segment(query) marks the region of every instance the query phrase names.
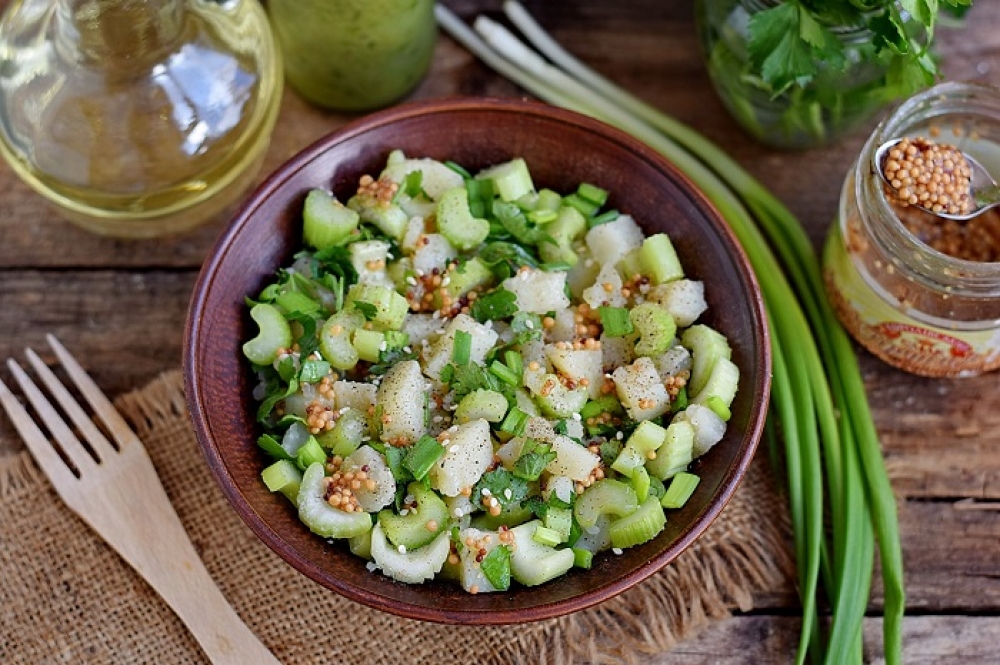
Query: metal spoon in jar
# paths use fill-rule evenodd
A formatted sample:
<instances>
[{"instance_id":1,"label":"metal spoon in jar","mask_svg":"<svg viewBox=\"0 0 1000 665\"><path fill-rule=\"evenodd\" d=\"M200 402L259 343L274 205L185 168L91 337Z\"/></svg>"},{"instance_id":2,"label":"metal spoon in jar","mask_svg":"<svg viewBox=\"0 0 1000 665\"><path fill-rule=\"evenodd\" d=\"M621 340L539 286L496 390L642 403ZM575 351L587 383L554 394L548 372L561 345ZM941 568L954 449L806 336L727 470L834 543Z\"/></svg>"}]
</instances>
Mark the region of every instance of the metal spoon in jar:
<instances>
[{"instance_id":1,"label":"metal spoon in jar","mask_svg":"<svg viewBox=\"0 0 1000 665\"><path fill-rule=\"evenodd\" d=\"M932 209L925 201L913 196L912 188L891 177L886 171L892 157L890 151L901 144L907 145L912 139L895 139L878 146L873 158L873 166L883 181L897 197L902 202L918 207L939 217L959 221L967 221L1000 204L1000 185L978 161L954 147L946 144L935 144L924 139L913 139L914 143L920 142L924 146L929 145L945 149L958 159L963 159L968 166L967 189L969 203L963 210ZM919 189L923 183L912 185ZM910 194L909 201L904 194Z\"/></svg>"}]
</instances>

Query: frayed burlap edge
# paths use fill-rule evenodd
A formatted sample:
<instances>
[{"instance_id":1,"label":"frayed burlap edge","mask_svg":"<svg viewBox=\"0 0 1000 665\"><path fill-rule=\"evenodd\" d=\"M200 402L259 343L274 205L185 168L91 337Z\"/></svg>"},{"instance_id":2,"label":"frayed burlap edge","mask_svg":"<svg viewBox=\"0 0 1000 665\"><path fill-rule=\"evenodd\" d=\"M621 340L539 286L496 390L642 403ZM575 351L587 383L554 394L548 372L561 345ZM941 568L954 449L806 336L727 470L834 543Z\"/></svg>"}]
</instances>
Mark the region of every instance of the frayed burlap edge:
<instances>
[{"instance_id":1,"label":"frayed burlap edge","mask_svg":"<svg viewBox=\"0 0 1000 665\"><path fill-rule=\"evenodd\" d=\"M788 587L795 567L788 547L790 528L786 510L771 511L771 519L756 519L751 529L740 528L740 538L728 538L726 512L715 524L671 565L628 592L588 610L532 625L530 630L510 630L490 657L480 657L480 661L500 664L539 663L558 665L573 663L634 664L671 650L681 641L692 638L715 621L729 617L734 610L749 611L753 606L753 593ZM187 418L181 372L173 371L161 375L142 388L119 397L115 402L140 437L179 418ZM22 493L44 478L30 455L26 452L0 460L0 498ZM758 459L740 491L762 494L781 506L765 463Z\"/></svg>"}]
</instances>

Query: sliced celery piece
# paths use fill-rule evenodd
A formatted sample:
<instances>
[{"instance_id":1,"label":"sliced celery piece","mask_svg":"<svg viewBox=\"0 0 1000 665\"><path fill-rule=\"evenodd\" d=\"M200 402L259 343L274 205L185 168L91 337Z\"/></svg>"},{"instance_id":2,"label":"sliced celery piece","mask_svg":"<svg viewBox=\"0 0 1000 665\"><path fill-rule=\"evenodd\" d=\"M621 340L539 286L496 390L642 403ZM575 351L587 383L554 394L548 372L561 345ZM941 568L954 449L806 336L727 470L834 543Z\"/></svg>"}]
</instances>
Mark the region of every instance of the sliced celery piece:
<instances>
[{"instance_id":1,"label":"sliced celery piece","mask_svg":"<svg viewBox=\"0 0 1000 665\"><path fill-rule=\"evenodd\" d=\"M632 309L629 313L629 318L640 337L634 348L636 356L656 357L665 353L673 341L676 331L676 324L672 316L661 306L652 302L645 302Z\"/></svg>"},{"instance_id":2,"label":"sliced celery piece","mask_svg":"<svg viewBox=\"0 0 1000 665\"><path fill-rule=\"evenodd\" d=\"M628 515L637 509L638 502L634 489L628 485L615 479L606 478L596 482L585 490L577 499L574 506L574 515L577 521L583 529L587 529L595 525L599 516L603 514L608 514L623 517Z\"/></svg>"},{"instance_id":3,"label":"sliced celery piece","mask_svg":"<svg viewBox=\"0 0 1000 665\"><path fill-rule=\"evenodd\" d=\"M580 548L571 548L574 555L574 567L585 569L589 569L592 567L593 559L593 552Z\"/></svg>"},{"instance_id":4,"label":"sliced celery piece","mask_svg":"<svg viewBox=\"0 0 1000 665\"><path fill-rule=\"evenodd\" d=\"M511 529L516 545L511 557L511 569L514 579L527 586L539 585L563 574L574 566L575 559L573 551L569 548L557 549L544 545L534 540L533 536L540 523L536 519Z\"/></svg>"},{"instance_id":5,"label":"sliced celery piece","mask_svg":"<svg viewBox=\"0 0 1000 665\"><path fill-rule=\"evenodd\" d=\"M638 256L640 267L643 273L651 278L655 285L679 279L684 277L684 272L672 243L666 234L660 233L646 237L643 241Z\"/></svg>"},{"instance_id":6,"label":"sliced celery piece","mask_svg":"<svg viewBox=\"0 0 1000 665\"><path fill-rule=\"evenodd\" d=\"M637 501L641 504L650 496L651 479L647 469L643 466L639 466L635 470L630 478L629 484L636 492Z\"/></svg>"},{"instance_id":7,"label":"sliced celery piece","mask_svg":"<svg viewBox=\"0 0 1000 665\"><path fill-rule=\"evenodd\" d=\"M360 309L362 306L374 308L373 315L366 315L374 325L384 330L399 330L402 325L409 310L409 305L405 298L390 287L382 285L369 283L357 283L352 286L348 292L346 300L350 303L355 303Z\"/></svg>"},{"instance_id":8,"label":"sliced celery piece","mask_svg":"<svg viewBox=\"0 0 1000 665\"><path fill-rule=\"evenodd\" d=\"M476 180L490 180L493 184L493 189L502 200L508 202L517 200L534 191L534 186L530 172L524 159L516 158L509 161L491 166L477 173Z\"/></svg>"},{"instance_id":9,"label":"sliced celery piece","mask_svg":"<svg viewBox=\"0 0 1000 665\"><path fill-rule=\"evenodd\" d=\"M704 324L695 324L686 329L681 336L681 344L690 350L692 355L691 377L687 385L689 398L695 399L707 383L719 358L731 359L731 349L725 336Z\"/></svg>"},{"instance_id":10,"label":"sliced celery piece","mask_svg":"<svg viewBox=\"0 0 1000 665\"><path fill-rule=\"evenodd\" d=\"M302 471L290 460L278 460L264 469L261 475L262 479L269 491L274 492L280 492L295 504L302 478Z\"/></svg>"},{"instance_id":11,"label":"sliced celery piece","mask_svg":"<svg viewBox=\"0 0 1000 665\"><path fill-rule=\"evenodd\" d=\"M465 396L460 402L455 412L455 421L460 424L479 419L483 419L492 423L499 423L503 421L508 407L508 402L502 393L491 390L479 389Z\"/></svg>"},{"instance_id":12,"label":"sliced celery piece","mask_svg":"<svg viewBox=\"0 0 1000 665\"><path fill-rule=\"evenodd\" d=\"M332 455L346 457L359 448L368 432L368 420L364 413L357 409L349 409L341 412L334 425L333 429L323 432L317 437L321 445L328 449Z\"/></svg>"},{"instance_id":13,"label":"sliced celery piece","mask_svg":"<svg viewBox=\"0 0 1000 665\"><path fill-rule=\"evenodd\" d=\"M397 548L401 546L407 551L415 550L431 542L441 532L448 529L449 523L448 509L444 501L432 490L423 486L421 482L412 482L407 487L407 493L413 497L412 507L408 508L406 514L398 514L387 508L379 512L378 521L389 541Z\"/></svg>"},{"instance_id":14,"label":"sliced celery piece","mask_svg":"<svg viewBox=\"0 0 1000 665\"><path fill-rule=\"evenodd\" d=\"M382 347L385 345L385 336L383 332L359 328L352 333L352 344L357 352L360 360L373 363L379 361Z\"/></svg>"},{"instance_id":15,"label":"sliced celery piece","mask_svg":"<svg viewBox=\"0 0 1000 665\"><path fill-rule=\"evenodd\" d=\"M320 353L333 367L339 370L345 370L352 369L357 363L359 359L358 353L350 341L351 333L364 324L365 318L361 312L353 308L346 308L336 313L327 320L320 332Z\"/></svg>"},{"instance_id":16,"label":"sliced celery piece","mask_svg":"<svg viewBox=\"0 0 1000 665\"><path fill-rule=\"evenodd\" d=\"M304 470L314 463L325 463L327 458L326 453L322 447L314 436L309 436L305 443L296 451L296 463L300 469Z\"/></svg>"},{"instance_id":17,"label":"sliced celery piece","mask_svg":"<svg viewBox=\"0 0 1000 665\"><path fill-rule=\"evenodd\" d=\"M685 472L680 472L674 476L670 484L660 502L663 507L673 509L681 508L686 503L697 487L700 481L699 476Z\"/></svg>"},{"instance_id":18,"label":"sliced celery piece","mask_svg":"<svg viewBox=\"0 0 1000 665\"><path fill-rule=\"evenodd\" d=\"M301 520L313 532L325 538L351 538L370 530L372 526L371 515L363 512L348 512L332 506L325 500L324 465L320 463L314 463L307 468L303 476L297 498L298 513Z\"/></svg>"},{"instance_id":19,"label":"sliced celery piece","mask_svg":"<svg viewBox=\"0 0 1000 665\"><path fill-rule=\"evenodd\" d=\"M280 350L289 348L292 343L292 334L290 325L278 308L268 303L258 303L251 308L250 315L259 328L259 334L244 344L242 348L244 355L253 363L259 365L269 365L275 361Z\"/></svg>"},{"instance_id":20,"label":"sliced celery piece","mask_svg":"<svg viewBox=\"0 0 1000 665\"><path fill-rule=\"evenodd\" d=\"M469 193L465 187L457 187L448 190L441 195L436 208L436 219L439 232L453 245L460 250L472 249L483 242L489 234L490 226L488 220L473 216L469 203Z\"/></svg>"},{"instance_id":21,"label":"sliced celery piece","mask_svg":"<svg viewBox=\"0 0 1000 665\"><path fill-rule=\"evenodd\" d=\"M666 518L662 506L655 496L649 496L634 512L612 523L610 529L611 542L613 547L622 549L638 545L653 539L661 532L666 523Z\"/></svg>"},{"instance_id":22,"label":"sliced celery piece","mask_svg":"<svg viewBox=\"0 0 1000 665\"><path fill-rule=\"evenodd\" d=\"M536 528L532 536L533 540L538 543L551 547L555 547L564 541L560 533L554 530L539 524Z\"/></svg>"},{"instance_id":23,"label":"sliced celery piece","mask_svg":"<svg viewBox=\"0 0 1000 665\"><path fill-rule=\"evenodd\" d=\"M344 205L328 192L318 189L313 189L306 196L303 211L303 239L305 243L319 250L342 244L358 227L361 218L358 213Z\"/></svg>"},{"instance_id":24,"label":"sliced celery piece","mask_svg":"<svg viewBox=\"0 0 1000 665\"><path fill-rule=\"evenodd\" d=\"M656 452L656 458L645 461L645 467L651 476L663 481L686 469L693 459L693 450L695 434L693 426L688 421L674 420L667 428L663 445Z\"/></svg>"}]
</instances>

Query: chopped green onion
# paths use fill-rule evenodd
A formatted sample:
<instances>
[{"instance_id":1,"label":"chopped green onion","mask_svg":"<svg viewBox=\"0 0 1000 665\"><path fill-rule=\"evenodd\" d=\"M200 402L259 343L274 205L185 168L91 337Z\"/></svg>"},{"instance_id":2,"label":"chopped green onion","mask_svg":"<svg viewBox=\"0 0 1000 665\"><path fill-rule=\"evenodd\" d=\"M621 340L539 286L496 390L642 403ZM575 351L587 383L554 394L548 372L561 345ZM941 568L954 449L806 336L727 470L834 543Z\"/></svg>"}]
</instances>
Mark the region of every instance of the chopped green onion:
<instances>
[{"instance_id":1,"label":"chopped green onion","mask_svg":"<svg viewBox=\"0 0 1000 665\"><path fill-rule=\"evenodd\" d=\"M495 376L505 383L515 387L520 385L521 378L518 374L514 372L506 365L498 360L494 360L488 368L489 373Z\"/></svg>"},{"instance_id":2,"label":"chopped green onion","mask_svg":"<svg viewBox=\"0 0 1000 665\"><path fill-rule=\"evenodd\" d=\"M686 472L679 472L673 477L669 486L659 503L665 508L676 509L683 507L693 493L700 482L700 478L696 475Z\"/></svg>"},{"instance_id":3,"label":"chopped green onion","mask_svg":"<svg viewBox=\"0 0 1000 665\"><path fill-rule=\"evenodd\" d=\"M546 224L555 220L558 216L556 211L545 209L541 209L528 212L527 219L531 222L537 224Z\"/></svg>"},{"instance_id":4,"label":"chopped green onion","mask_svg":"<svg viewBox=\"0 0 1000 665\"><path fill-rule=\"evenodd\" d=\"M516 407L512 407L500 425L499 430L515 436L520 436L524 431L529 417L527 413Z\"/></svg>"},{"instance_id":5,"label":"chopped green onion","mask_svg":"<svg viewBox=\"0 0 1000 665\"><path fill-rule=\"evenodd\" d=\"M589 218L598 212L600 206L584 198L578 194L574 193L563 197L563 203L577 210L585 216Z\"/></svg>"},{"instance_id":6,"label":"chopped green onion","mask_svg":"<svg viewBox=\"0 0 1000 665\"><path fill-rule=\"evenodd\" d=\"M588 228L592 228L615 220L620 216L620 212L618 210L612 209L588 218Z\"/></svg>"},{"instance_id":7,"label":"chopped green onion","mask_svg":"<svg viewBox=\"0 0 1000 665\"><path fill-rule=\"evenodd\" d=\"M471 173L461 165L451 160L446 160L448 161L443 162L448 168L462 176L466 180L470 180L474 178Z\"/></svg>"},{"instance_id":8,"label":"chopped green onion","mask_svg":"<svg viewBox=\"0 0 1000 665\"><path fill-rule=\"evenodd\" d=\"M586 200L599 207L603 206L606 202L609 195L608 191L589 183L583 182L578 185L577 195Z\"/></svg>"},{"instance_id":9,"label":"chopped green onion","mask_svg":"<svg viewBox=\"0 0 1000 665\"><path fill-rule=\"evenodd\" d=\"M523 375L523 358L519 351L512 350L506 350L504 353L504 361L507 367L520 379Z\"/></svg>"},{"instance_id":10,"label":"chopped green onion","mask_svg":"<svg viewBox=\"0 0 1000 665\"><path fill-rule=\"evenodd\" d=\"M629 315L629 310L625 308L606 306L602 306L598 309L604 333L609 337L622 337L631 334L634 330L633 324Z\"/></svg>"},{"instance_id":11,"label":"chopped green onion","mask_svg":"<svg viewBox=\"0 0 1000 665\"><path fill-rule=\"evenodd\" d=\"M408 451L402 461L402 465L411 472L415 480L422 480L445 452L445 447L433 437L424 434Z\"/></svg>"},{"instance_id":12,"label":"chopped green onion","mask_svg":"<svg viewBox=\"0 0 1000 665\"><path fill-rule=\"evenodd\" d=\"M467 365L471 359L471 353L472 337L469 332L462 330L455 330L452 354L452 361L457 365Z\"/></svg>"}]
</instances>

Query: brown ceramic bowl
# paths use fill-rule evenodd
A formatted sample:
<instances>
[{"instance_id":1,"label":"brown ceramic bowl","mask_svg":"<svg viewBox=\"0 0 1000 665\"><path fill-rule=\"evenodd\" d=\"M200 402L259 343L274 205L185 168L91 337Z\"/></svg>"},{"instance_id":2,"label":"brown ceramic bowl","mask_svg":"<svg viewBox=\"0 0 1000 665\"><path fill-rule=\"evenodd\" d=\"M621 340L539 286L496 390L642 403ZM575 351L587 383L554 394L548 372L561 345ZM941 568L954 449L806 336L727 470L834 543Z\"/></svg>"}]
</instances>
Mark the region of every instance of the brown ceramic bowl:
<instances>
[{"instance_id":1,"label":"brown ceramic bowl","mask_svg":"<svg viewBox=\"0 0 1000 665\"><path fill-rule=\"evenodd\" d=\"M280 168L250 196L207 258L194 291L187 324L184 361L187 401L197 436L213 474L232 505L257 536L295 568L321 584L362 604L406 617L455 624L495 624L533 621L577 611L616 595L666 566L708 527L729 500L748 467L760 437L768 401L770 369L769 343L760 293L743 251L711 205L669 161L618 131L586 117L536 103L511 100L459 100L406 105L366 117L310 146ZM436 582L411 587L367 570L363 560L309 532L284 496L269 493L259 477L267 459L257 447L251 374L240 345L256 333L243 297L257 293L300 246L300 214L307 190L326 186L346 199L362 174L378 172L393 148L402 148L408 155L451 159L473 170L521 155L529 163L536 185L567 191L586 180L611 191L610 206L631 214L650 232L669 232L689 276L705 281L710 308L703 320L727 335L742 376L726 437L692 467L702 481L684 508L670 514L665 531L648 543L614 554L597 555L592 570L576 570L537 588L512 587L511 592L469 595L456 584Z\"/></svg>"}]
</instances>

